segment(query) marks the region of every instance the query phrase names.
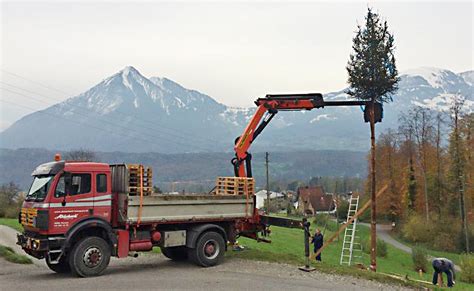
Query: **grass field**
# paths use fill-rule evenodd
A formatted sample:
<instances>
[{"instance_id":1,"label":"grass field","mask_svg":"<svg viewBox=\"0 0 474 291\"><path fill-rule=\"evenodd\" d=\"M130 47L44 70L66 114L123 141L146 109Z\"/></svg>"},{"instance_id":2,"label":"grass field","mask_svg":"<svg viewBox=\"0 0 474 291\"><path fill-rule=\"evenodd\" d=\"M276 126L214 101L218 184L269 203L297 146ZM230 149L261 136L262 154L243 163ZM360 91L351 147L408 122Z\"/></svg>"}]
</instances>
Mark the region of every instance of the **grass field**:
<instances>
[{"instance_id":1,"label":"grass field","mask_svg":"<svg viewBox=\"0 0 474 291\"><path fill-rule=\"evenodd\" d=\"M277 227L272 227L272 232L270 236L271 244L263 243L259 243L251 239L243 238L239 238L239 243L246 248L242 251L228 251L226 256L230 258L238 258L292 264L296 266L300 266L304 265L304 250L303 231L298 229L292 229ZM322 256L323 262L318 264L313 261L311 265L323 272L330 273L345 274L385 282L399 282L398 280L392 279L382 275L358 269L354 267L339 266L340 253L342 245L342 234L339 240L334 242L323 252ZM431 281L432 273L423 274L421 278L413 268L411 255L388 245L388 255L384 258L379 257L377 260L378 266L378 273L395 274L403 277L407 276L410 278L427 281ZM0 218L0 225L6 225L21 231L21 226L16 219L12 219ZM428 253L433 256L441 256L452 258L454 262L458 262L460 256L456 254L428 250ZM455 288L459 290L474 290L474 284L466 284L457 279ZM362 240L369 238L369 228L364 226L359 226L358 229ZM361 263L367 267L370 262L370 258L368 254L362 253ZM326 230L324 234L326 240L334 233L333 232ZM330 221L329 229L336 229L335 222ZM159 248L154 248L154 252L159 253ZM313 234L315 227L314 225L310 228ZM411 283L408 284L412 286L421 286Z\"/></svg>"},{"instance_id":2,"label":"grass field","mask_svg":"<svg viewBox=\"0 0 474 291\"><path fill-rule=\"evenodd\" d=\"M228 257L234 257L255 260L261 260L284 263L288 263L300 266L304 265L304 252L303 231L296 229L289 229L277 227L272 227L271 244L259 243L253 240L244 238L239 238L239 243L247 249L243 251L232 251L228 252ZM392 274L430 282L432 278L432 273L430 272L421 276L413 269L411 255L388 245L388 254L386 258L380 257L377 260L377 271L381 273ZM339 265L340 255L342 244L342 234L338 242L336 241L323 251L322 257L323 263L318 263L312 262L312 266L323 272L346 274L382 281L394 282L385 276L375 275L372 272L359 270L354 267L345 267ZM459 281L460 274L457 274L456 289L461 290L474 290L474 284L467 284ZM369 239L369 228L364 226L358 226L359 232L362 239ZM370 265L370 258L368 254L362 253L362 259L359 261L365 266ZM325 239L329 239L333 232L326 230L325 234ZM331 229L335 229L335 222L329 222L333 224ZM312 226L312 234L314 230L314 226ZM450 257L448 253L443 255Z\"/></svg>"},{"instance_id":3,"label":"grass field","mask_svg":"<svg viewBox=\"0 0 474 291\"><path fill-rule=\"evenodd\" d=\"M442 257L447 258L453 261L455 264L459 264L462 254L449 252L434 250L425 245L421 244L416 244L403 240L401 237L397 236L393 236L396 240L412 248L416 247L416 246L424 248L431 256L436 257Z\"/></svg>"},{"instance_id":4,"label":"grass field","mask_svg":"<svg viewBox=\"0 0 474 291\"><path fill-rule=\"evenodd\" d=\"M10 218L0 218L0 225L5 225L13 228L19 231L22 231L23 229L21 225L18 221L18 219Z\"/></svg>"},{"instance_id":5,"label":"grass field","mask_svg":"<svg viewBox=\"0 0 474 291\"><path fill-rule=\"evenodd\" d=\"M8 261L13 263L22 264L32 264L32 263L31 259L23 255L17 254L12 248L1 245L0 246L0 257L4 258Z\"/></svg>"}]
</instances>

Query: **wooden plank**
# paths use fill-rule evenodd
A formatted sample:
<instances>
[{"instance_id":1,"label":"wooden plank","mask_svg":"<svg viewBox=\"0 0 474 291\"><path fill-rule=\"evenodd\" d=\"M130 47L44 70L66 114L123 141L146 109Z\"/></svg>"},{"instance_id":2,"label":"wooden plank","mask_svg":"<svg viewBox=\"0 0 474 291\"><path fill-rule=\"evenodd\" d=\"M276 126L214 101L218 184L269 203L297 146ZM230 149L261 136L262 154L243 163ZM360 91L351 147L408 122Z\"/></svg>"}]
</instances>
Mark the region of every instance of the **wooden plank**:
<instances>
[{"instance_id":1,"label":"wooden plank","mask_svg":"<svg viewBox=\"0 0 474 291\"><path fill-rule=\"evenodd\" d=\"M328 241L326 241L320 249L309 258L313 259L321 253L328 245L332 243L334 239L356 219L364 212L366 211L371 204L371 200L368 200L363 206L363 207L359 209L357 213L349 220L345 224L340 227L338 231L337 231L332 235ZM388 187L388 185L384 185L376 194L376 198L378 198L381 194L385 192Z\"/></svg>"}]
</instances>

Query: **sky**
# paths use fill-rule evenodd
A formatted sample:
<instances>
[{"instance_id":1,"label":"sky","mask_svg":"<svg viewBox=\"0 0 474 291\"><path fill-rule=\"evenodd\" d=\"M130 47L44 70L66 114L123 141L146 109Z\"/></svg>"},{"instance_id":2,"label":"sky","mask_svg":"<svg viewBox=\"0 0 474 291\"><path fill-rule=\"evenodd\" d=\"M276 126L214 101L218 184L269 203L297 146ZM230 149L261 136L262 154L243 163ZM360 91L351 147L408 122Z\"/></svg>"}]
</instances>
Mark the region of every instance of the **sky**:
<instances>
[{"instance_id":1,"label":"sky","mask_svg":"<svg viewBox=\"0 0 474 291\"><path fill-rule=\"evenodd\" d=\"M369 5L383 16L395 37L397 65L400 71L425 66L442 68L460 72L473 69L473 2L397 1L265 2L137 2L115 2L105 1L69 2L59 1L9 2L1 1L0 110L0 130L4 129L23 116L84 92L102 80L129 65L133 66L147 77L157 76L172 79L187 88L196 89L227 105L250 107L255 99L271 92L319 92L324 93L341 90L346 87L347 73L345 69L351 50L351 43L358 24L362 24ZM32 96L42 101L33 101ZM22 96L11 91L22 92Z\"/></svg>"}]
</instances>

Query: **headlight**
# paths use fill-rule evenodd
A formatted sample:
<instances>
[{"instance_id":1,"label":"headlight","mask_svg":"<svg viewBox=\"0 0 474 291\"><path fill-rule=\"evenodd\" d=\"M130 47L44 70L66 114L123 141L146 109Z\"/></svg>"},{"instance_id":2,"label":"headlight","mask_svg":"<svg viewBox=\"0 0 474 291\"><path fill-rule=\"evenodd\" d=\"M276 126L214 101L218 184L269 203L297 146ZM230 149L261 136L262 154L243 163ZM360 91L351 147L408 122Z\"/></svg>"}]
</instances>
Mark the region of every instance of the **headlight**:
<instances>
[{"instance_id":1,"label":"headlight","mask_svg":"<svg viewBox=\"0 0 474 291\"><path fill-rule=\"evenodd\" d=\"M32 247L32 249L38 249L39 245L39 242L37 240L33 240L31 245Z\"/></svg>"}]
</instances>

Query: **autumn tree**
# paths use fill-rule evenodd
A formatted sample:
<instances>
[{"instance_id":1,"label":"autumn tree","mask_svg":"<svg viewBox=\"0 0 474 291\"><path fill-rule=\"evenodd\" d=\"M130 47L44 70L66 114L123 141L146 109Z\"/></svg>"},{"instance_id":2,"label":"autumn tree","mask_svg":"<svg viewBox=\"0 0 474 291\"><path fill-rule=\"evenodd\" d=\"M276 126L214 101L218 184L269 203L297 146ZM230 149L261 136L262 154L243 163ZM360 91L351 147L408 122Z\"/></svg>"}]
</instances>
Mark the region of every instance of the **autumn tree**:
<instances>
[{"instance_id":1,"label":"autumn tree","mask_svg":"<svg viewBox=\"0 0 474 291\"><path fill-rule=\"evenodd\" d=\"M386 215L380 215L392 221L397 221L401 218L404 200L403 197L403 179L397 178L403 175L403 164L404 160L400 158L401 151L399 149L399 138L397 132L391 129L381 134L377 143L376 152L376 156L378 169L376 175L377 175L377 179L380 183L388 185L388 188L384 195L380 198L379 210Z\"/></svg>"},{"instance_id":2,"label":"autumn tree","mask_svg":"<svg viewBox=\"0 0 474 291\"><path fill-rule=\"evenodd\" d=\"M399 136L402 138L401 147L400 147L404 157L407 159L408 163L406 167L406 171L405 179L407 183L406 190L407 204L409 211L414 211L417 197L417 183L415 174L414 159L414 152L413 127L410 121L410 117L406 114L402 114L399 118Z\"/></svg>"},{"instance_id":3,"label":"autumn tree","mask_svg":"<svg viewBox=\"0 0 474 291\"><path fill-rule=\"evenodd\" d=\"M399 79L395 61L394 51L395 47L393 34L389 32L387 22L382 20L378 13L373 12L370 7L365 18L365 25L361 26L359 25L355 36L353 39L352 52L346 68L349 76L348 79L350 86L346 93L356 99L368 101L370 105L366 106L366 110L370 110L369 114L370 118L371 144L371 195L372 202L371 211L371 270L376 271L376 195L375 166L375 138L376 106L384 102L388 102L392 101L392 95L396 92Z\"/></svg>"}]
</instances>

